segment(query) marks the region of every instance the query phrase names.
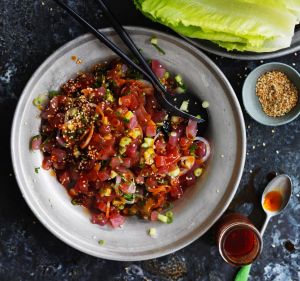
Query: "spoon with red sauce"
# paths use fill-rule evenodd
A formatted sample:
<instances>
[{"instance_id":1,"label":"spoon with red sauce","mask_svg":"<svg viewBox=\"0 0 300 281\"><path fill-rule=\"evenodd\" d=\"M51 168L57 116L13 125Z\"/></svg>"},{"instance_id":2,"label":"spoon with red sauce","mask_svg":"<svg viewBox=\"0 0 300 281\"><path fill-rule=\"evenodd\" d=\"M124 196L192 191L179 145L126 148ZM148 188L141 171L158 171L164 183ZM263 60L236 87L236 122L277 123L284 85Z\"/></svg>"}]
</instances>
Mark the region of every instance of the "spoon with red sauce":
<instances>
[{"instance_id":1,"label":"spoon with red sauce","mask_svg":"<svg viewBox=\"0 0 300 281\"><path fill-rule=\"evenodd\" d=\"M277 215L283 211L287 205L289 201L292 194L292 183L290 177L284 174L279 175L269 182L264 191L262 197L261 203L262 207L266 214L266 218L260 232L262 237L264 233L268 223L272 217Z\"/></svg>"},{"instance_id":2,"label":"spoon with red sauce","mask_svg":"<svg viewBox=\"0 0 300 281\"><path fill-rule=\"evenodd\" d=\"M279 214L284 210L288 203L292 194L292 182L289 176L284 174L276 176L273 180L271 180L268 184L265 189L262 195L261 203L262 207L266 214L266 218L262 227L260 231L261 237L262 237L271 218ZM239 271L234 281L247 281L249 273L251 268L251 264L242 267Z\"/></svg>"}]
</instances>

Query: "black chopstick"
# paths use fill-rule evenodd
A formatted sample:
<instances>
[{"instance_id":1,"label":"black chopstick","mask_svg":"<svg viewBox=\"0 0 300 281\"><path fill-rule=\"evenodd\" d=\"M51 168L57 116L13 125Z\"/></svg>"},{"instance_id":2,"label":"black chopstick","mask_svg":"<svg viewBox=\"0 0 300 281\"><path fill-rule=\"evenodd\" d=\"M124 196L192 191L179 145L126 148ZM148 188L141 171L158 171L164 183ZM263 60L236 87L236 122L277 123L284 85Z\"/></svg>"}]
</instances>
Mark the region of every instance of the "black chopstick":
<instances>
[{"instance_id":1,"label":"black chopstick","mask_svg":"<svg viewBox=\"0 0 300 281\"><path fill-rule=\"evenodd\" d=\"M149 77L148 73L133 61L120 49L111 41L108 38L95 28L79 15L71 8L59 0L52 0L55 2L59 5L67 12L79 22L83 25L96 37L109 48L113 51L125 61L133 67L137 69L144 75L148 78L150 78Z\"/></svg>"},{"instance_id":2,"label":"black chopstick","mask_svg":"<svg viewBox=\"0 0 300 281\"><path fill-rule=\"evenodd\" d=\"M116 20L114 19L114 23L119 27L118 30L123 30L122 37L116 29L116 31L120 36L123 41L128 47L137 57L140 63L142 63L145 68L145 70L138 65L132 60L120 49L110 40L103 34L94 27L79 15L71 8L59 0L52 0L59 5L75 19L84 26L97 38L120 57L126 62L133 67L139 71L156 87L155 96L157 100L166 110L176 112L179 116L192 119L198 122L203 122L204 120L196 117L186 112L182 111L170 103L166 98L167 91L153 72L129 36L126 32ZM110 16L114 18L112 14L113 13L109 12ZM104 3L98 3L102 4L108 10Z\"/></svg>"},{"instance_id":3,"label":"black chopstick","mask_svg":"<svg viewBox=\"0 0 300 281\"><path fill-rule=\"evenodd\" d=\"M105 2L101 0L97 0L98 4L100 5L101 9L112 25L115 30L126 45L132 52L147 73L152 79L160 89L164 94L166 91L164 87L159 80L152 70L148 63L139 50L127 32L118 21L111 11L105 3Z\"/></svg>"}]
</instances>

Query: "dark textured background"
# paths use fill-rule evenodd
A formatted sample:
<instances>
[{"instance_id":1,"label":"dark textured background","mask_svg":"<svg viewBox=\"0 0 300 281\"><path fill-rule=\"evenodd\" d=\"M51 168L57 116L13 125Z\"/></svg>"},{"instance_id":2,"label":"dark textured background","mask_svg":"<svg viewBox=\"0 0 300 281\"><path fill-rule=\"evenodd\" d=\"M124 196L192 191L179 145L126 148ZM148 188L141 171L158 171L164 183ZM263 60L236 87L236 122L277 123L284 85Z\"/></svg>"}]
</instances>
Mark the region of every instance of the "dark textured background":
<instances>
[{"instance_id":1,"label":"dark textured background","mask_svg":"<svg viewBox=\"0 0 300 281\"><path fill-rule=\"evenodd\" d=\"M14 177L11 163L9 141L11 124L15 107L25 85L36 68L53 52L61 45L86 32L50 0L41 1L25 0L0 0L0 130L1 134L0 159L0 280L108 280L207 280L214 281L233 280L236 269L223 262L211 237L210 232L186 248L163 258L142 262L114 262L91 257L69 247L56 238L37 221L23 199ZM300 258L299 254L300 242L300 189L299 185L300 173L300 146L299 135L300 127L299 120L277 128L265 127L256 123L245 113L248 140L246 165L240 187L231 207L250 216L259 228L264 215L257 204L270 172L284 172L290 175L294 183L294 193L291 203L283 214L273 219L264 236L264 250L259 260L253 265L250 280L295 281L300 279ZM265 61L249 62L231 60L209 55L226 75L233 86L239 99L241 95L241 87L244 79L251 70ZM165 28L149 21L135 10L131 0L110 0L109 2L115 13L124 25L135 25L151 27L171 32ZM99 27L109 26L93 1L72 1L67 2ZM300 71L300 65L297 53L275 60L287 63Z\"/></svg>"}]
</instances>

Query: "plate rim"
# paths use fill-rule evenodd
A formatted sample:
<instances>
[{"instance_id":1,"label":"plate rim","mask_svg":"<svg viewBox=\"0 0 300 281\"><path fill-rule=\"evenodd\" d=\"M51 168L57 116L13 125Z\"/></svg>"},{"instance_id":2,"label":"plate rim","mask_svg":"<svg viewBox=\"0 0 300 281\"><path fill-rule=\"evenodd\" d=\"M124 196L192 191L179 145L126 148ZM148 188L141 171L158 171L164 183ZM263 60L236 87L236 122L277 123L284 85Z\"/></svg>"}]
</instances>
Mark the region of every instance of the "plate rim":
<instances>
[{"instance_id":1,"label":"plate rim","mask_svg":"<svg viewBox=\"0 0 300 281\"><path fill-rule=\"evenodd\" d=\"M208 40L194 38L190 38L186 36L176 33L180 36L186 40L186 41L200 49L205 51L211 54L216 55L227 58L234 59L249 61L250 60L257 60L272 59L277 58L291 54L300 51L300 29L295 31L292 41L295 40L295 46L291 46L277 51L271 52L258 53L252 52L246 52L234 51L232 52L228 51L224 48L220 47L216 44Z\"/></svg>"},{"instance_id":2,"label":"plate rim","mask_svg":"<svg viewBox=\"0 0 300 281\"><path fill-rule=\"evenodd\" d=\"M56 237L73 248L87 254L100 258L119 261L137 261L160 257L170 254L183 248L195 241L211 228L213 225L227 209L237 190L243 173L246 156L246 132L244 119L241 107L234 91L231 85L225 75L211 59L199 49L193 46L182 39L164 32L154 29L135 26L125 26L129 32L150 32L168 37L173 40L178 41L200 55L203 59L217 75L227 89L233 103L238 119L237 123L240 128L238 134L241 140L240 147L240 156L238 160L239 167L236 168L237 163L235 163L233 172L230 178L229 182L233 187L229 195L225 194L220 202L222 209L217 215L215 213L211 214L206 220L213 216L209 223L205 226L201 233L196 229L197 234L192 234L190 240L181 242L175 247L162 250L141 256L127 256L126 258L104 253L91 251L75 243L76 238L72 241L62 234L67 231L57 224L52 224L52 219L41 216L47 212L40 213L36 207L31 201L30 194L25 192L26 182L22 181L22 166L18 161L16 150L19 139L15 137L18 136L19 117L26 98L25 94L29 89L36 78L43 68L52 61L59 52L66 50L73 45L75 41L93 38L92 34L83 34L66 43L56 50L42 62L38 68L33 73L31 77L26 84L19 99L14 115L11 131L11 137L10 141L12 162L15 176L17 180L17 183L22 195L30 209L43 225ZM116 33L112 28L104 28L100 30L106 34Z\"/></svg>"}]
</instances>

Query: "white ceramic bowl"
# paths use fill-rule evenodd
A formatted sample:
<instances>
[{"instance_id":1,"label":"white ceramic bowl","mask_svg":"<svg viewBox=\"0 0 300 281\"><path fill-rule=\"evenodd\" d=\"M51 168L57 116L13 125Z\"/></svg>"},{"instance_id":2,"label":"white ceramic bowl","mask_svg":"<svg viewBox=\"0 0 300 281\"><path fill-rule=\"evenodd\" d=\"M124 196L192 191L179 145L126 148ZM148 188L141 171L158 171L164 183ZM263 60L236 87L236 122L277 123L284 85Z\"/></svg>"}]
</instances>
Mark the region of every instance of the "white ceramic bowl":
<instances>
[{"instance_id":1,"label":"white ceramic bowl","mask_svg":"<svg viewBox=\"0 0 300 281\"><path fill-rule=\"evenodd\" d=\"M256 94L256 84L259 77L267 72L276 70L285 73L290 80L291 80L298 90L298 95L300 90L300 76L297 70L286 64L281 63L277 62L270 62L272 63L263 64L256 68L249 74L244 82L243 87L242 93L243 103L246 110L251 117L258 122L264 125L271 126L277 126L286 124L292 121L297 118L300 114L300 103L299 98L295 107L289 112L283 116L277 117L271 117L265 114L263 110L258 97Z\"/></svg>"},{"instance_id":2,"label":"white ceramic bowl","mask_svg":"<svg viewBox=\"0 0 300 281\"><path fill-rule=\"evenodd\" d=\"M175 219L172 224L144 221L135 217L127 219L125 226L118 229L91 224L89 215L81 206L73 206L66 191L50 173L41 169L37 175L34 171L35 167L41 167L42 153L30 151L29 146L30 138L38 133L40 124L39 112L32 104L33 99L40 94L52 89L56 89L70 78L75 76L77 72L87 69L94 64L110 57L114 54L91 35L84 35L63 46L47 59L38 69L31 78L23 92L16 110L12 129L11 146L14 169L20 189L29 206L41 222L56 236L71 246L85 253L98 257L115 260L143 260L157 257L171 253L187 245L198 238L207 231L226 209L234 195L241 177L245 159L245 130L242 112L234 92L225 77L212 61L201 52L181 39L153 30L134 27L128 28L135 42L147 57L159 59L166 68L175 73L180 73L191 91L197 93L204 100L208 100L210 104L209 111L211 115L208 133L208 137L213 147L213 152L207 168L201 180L186 192L182 199L176 202L174 208ZM153 35L157 36L159 45L166 51L166 55L160 55L155 48L149 44L149 40ZM110 29L103 30L103 32L119 46L124 47L117 35ZM154 239L147 235L147 230L151 227L156 227L159 238ZM81 59L83 63L77 64L70 59L74 55ZM102 247L97 243L100 239L106 241Z\"/></svg>"}]
</instances>

